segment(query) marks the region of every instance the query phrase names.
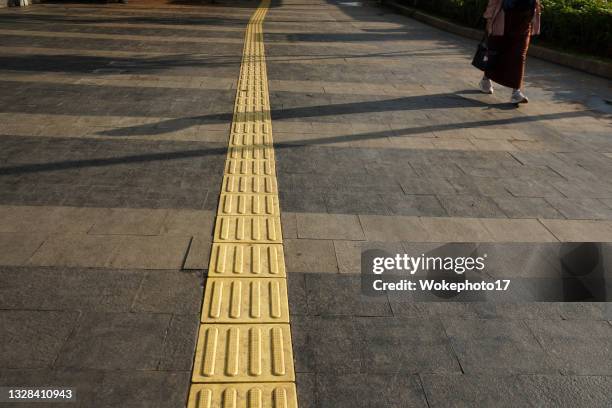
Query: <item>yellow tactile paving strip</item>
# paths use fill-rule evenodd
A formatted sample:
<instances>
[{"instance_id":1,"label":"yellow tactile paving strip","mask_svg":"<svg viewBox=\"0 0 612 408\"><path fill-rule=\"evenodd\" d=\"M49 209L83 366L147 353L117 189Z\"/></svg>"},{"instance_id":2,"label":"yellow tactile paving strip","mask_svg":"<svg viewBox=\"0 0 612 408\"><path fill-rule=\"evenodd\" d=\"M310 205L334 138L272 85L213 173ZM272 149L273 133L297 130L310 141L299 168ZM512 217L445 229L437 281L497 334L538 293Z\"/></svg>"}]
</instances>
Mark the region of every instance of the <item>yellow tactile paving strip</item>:
<instances>
[{"instance_id":1,"label":"yellow tactile paving strip","mask_svg":"<svg viewBox=\"0 0 612 408\"><path fill-rule=\"evenodd\" d=\"M276 177L272 176L246 176L224 175L222 187L222 193L246 193L269 194L278 194L277 183Z\"/></svg>"},{"instance_id":2,"label":"yellow tactile paving strip","mask_svg":"<svg viewBox=\"0 0 612 408\"><path fill-rule=\"evenodd\" d=\"M210 382L217 383L237 382L241 383L258 382L291 382L295 380L292 357L290 332L288 324L274 324L259 323L255 324L202 324L200 328L192 381L200 383Z\"/></svg>"},{"instance_id":3,"label":"yellow tactile paving strip","mask_svg":"<svg viewBox=\"0 0 612 408\"><path fill-rule=\"evenodd\" d=\"M288 309L286 279L282 278L214 278L208 277L205 294L206 301L203 306L202 315L202 323L289 323L289 313Z\"/></svg>"},{"instance_id":4,"label":"yellow tactile paving strip","mask_svg":"<svg viewBox=\"0 0 612 408\"><path fill-rule=\"evenodd\" d=\"M279 216L280 214L278 199L278 195L252 194L222 194L218 210L218 215L264 215Z\"/></svg>"},{"instance_id":5,"label":"yellow tactile paving strip","mask_svg":"<svg viewBox=\"0 0 612 408\"><path fill-rule=\"evenodd\" d=\"M280 219L278 216L244 215L246 216L217 216L216 221L214 235L214 242L223 243L221 242L252 243L282 243L282 237Z\"/></svg>"},{"instance_id":6,"label":"yellow tactile paving strip","mask_svg":"<svg viewBox=\"0 0 612 408\"><path fill-rule=\"evenodd\" d=\"M210 264L208 273L210 277L260 277L264 278L279 277L286 277L283 250L282 245L276 244L255 244L251 245L243 244L222 244L214 243L212 248Z\"/></svg>"},{"instance_id":7,"label":"yellow tactile paving strip","mask_svg":"<svg viewBox=\"0 0 612 408\"><path fill-rule=\"evenodd\" d=\"M232 407L267 408L297 408L297 403L295 385L292 383L272 383L268 384L242 384L220 385L193 385L191 394L189 400L189 406L201 408Z\"/></svg>"},{"instance_id":8,"label":"yellow tactile paving strip","mask_svg":"<svg viewBox=\"0 0 612 408\"><path fill-rule=\"evenodd\" d=\"M234 175L251 175L268 176L275 175L275 165L273 159L235 159L230 157L226 161L225 174ZM233 153L231 149L229 154Z\"/></svg>"},{"instance_id":9,"label":"yellow tactile paving strip","mask_svg":"<svg viewBox=\"0 0 612 408\"><path fill-rule=\"evenodd\" d=\"M272 136L269 96L263 40L263 23L270 1L263 0L248 23L226 162L215 226L207 281L204 297L188 408L234 407L297 408L297 400L289 318L289 311L278 193Z\"/></svg>"}]
</instances>

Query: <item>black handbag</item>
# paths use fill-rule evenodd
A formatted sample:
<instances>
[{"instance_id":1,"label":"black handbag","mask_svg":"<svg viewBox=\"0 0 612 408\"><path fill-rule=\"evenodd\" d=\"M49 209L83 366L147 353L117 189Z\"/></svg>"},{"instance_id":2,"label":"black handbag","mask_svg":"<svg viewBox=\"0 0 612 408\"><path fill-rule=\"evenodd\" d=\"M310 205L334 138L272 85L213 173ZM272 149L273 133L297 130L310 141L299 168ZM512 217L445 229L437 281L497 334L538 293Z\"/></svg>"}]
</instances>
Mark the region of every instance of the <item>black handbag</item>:
<instances>
[{"instance_id":1,"label":"black handbag","mask_svg":"<svg viewBox=\"0 0 612 408\"><path fill-rule=\"evenodd\" d=\"M482 71L493 69L497 61L498 53L497 51L491 49L488 44L488 35L485 33L484 37L478 45L477 50L472 61L472 65L478 69Z\"/></svg>"}]
</instances>

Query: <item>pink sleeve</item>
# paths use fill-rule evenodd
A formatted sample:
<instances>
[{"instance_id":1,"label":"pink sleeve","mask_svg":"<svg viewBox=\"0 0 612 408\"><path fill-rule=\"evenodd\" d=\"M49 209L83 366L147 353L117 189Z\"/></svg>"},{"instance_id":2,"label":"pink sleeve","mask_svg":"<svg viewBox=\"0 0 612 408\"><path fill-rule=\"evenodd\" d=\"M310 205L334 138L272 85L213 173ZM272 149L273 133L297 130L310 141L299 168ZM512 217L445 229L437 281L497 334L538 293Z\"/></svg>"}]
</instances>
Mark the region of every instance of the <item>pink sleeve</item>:
<instances>
[{"instance_id":1,"label":"pink sleeve","mask_svg":"<svg viewBox=\"0 0 612 408\"><path fill-rule=\"evenodd\" d=\"M531 35L538 35L540 34L541 26L541 5L539 1L538 1L536 5L536 9L532 22L532 26Z\"/></svg>"},{"instance_id":2,"label":"pink sleeve","mask_svg":"<svg viewBox=\"0 0 612 408\"><path fill-rule=\"evenodd\" d=\"M484 18L489 19L493 18L501 4L501 0L489 0L487 7L483 15Z\"/></svg>"}]
</instances>

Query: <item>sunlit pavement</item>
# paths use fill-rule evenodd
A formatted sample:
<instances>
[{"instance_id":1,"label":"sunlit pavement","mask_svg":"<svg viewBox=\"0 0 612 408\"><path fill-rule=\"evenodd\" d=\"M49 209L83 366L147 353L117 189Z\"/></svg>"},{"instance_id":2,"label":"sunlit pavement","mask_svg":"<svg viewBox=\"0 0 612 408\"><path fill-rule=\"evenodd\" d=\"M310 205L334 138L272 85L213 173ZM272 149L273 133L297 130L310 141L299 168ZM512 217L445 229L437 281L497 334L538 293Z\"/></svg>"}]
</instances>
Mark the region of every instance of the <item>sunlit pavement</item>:
<instances>
[{"instance_id":1,"label":"sunlit pavement","mask_svg":"<svg viewBox=\"0 0 612 408\"><path fill-rule=\"evenodd\" d=\"M374 302L359 295L360 251L373 247L402 252L417 242L475 241L496 242L612 241L612 152L609 81L537 60L529 59L525 91L532 101L518 110L507 103L509 92L499 89L493 97L476 92L479 73L468 64L476 45L365 2L273 1L264 28L296 371L300 407L517 406L608 406L612 384L612 319L604 304L405 304L390 297ZM176 407L185 405L190 379L204 280L231 122L246 24L258 3L225 1L218 3L49 4L0 11L0 263L0 385L62 385L76 387L79 407Z\"/></svg>"}]
</instances>

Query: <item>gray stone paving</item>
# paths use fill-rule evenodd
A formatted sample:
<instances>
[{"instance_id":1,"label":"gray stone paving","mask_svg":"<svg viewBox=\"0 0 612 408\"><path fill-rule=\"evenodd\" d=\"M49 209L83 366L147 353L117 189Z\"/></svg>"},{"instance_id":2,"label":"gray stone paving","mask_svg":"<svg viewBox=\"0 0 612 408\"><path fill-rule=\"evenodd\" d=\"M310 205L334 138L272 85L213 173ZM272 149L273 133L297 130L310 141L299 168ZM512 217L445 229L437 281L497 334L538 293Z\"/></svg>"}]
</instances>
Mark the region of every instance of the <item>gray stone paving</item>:
<instances>
[{"instance_id":1,"label":"gray stone paving","mask_svg":"<svg viewBox=\"0 0 612 408\"><path fill-rule=\"evenodd\" d=\"M198 326L202 278L187 272L61 268L26 268L2 267L0 271L1 289L0 319L2 347L0 351L0 381L7 385L61 385L77 387L79 406L181 406L187 392L195 342L195 332Z\"/></svg>"},{"instance_id":2,"label":"gray stone paving","mask_svg":"<svg viewBox=\"0 0 612 408\"><path fill-rule=\"evenodd\" d=\"M215 209L217 205L218 175L222 172L226 149L218 144L186 142L157 142L109 140L96 144L87 141L63 139L11 137L7 135L2 138L3 151L2 192L0 199L2 204L138 208Z\"/></svg>"},{"instance_id":3,"label":"gray stone paving","mask_svg":"<svg viewBox=\"0 0 612 408\"><path fill-rule=\"evenodd\" d=\"M501 241L608 240L612 161L604 154L612 149L610 110L601 100L610 96L610 85L603 80L532 59L528 62L526 90L533 102L517 111L506 104L509 91L498 89L496 97L484 97L475 91L479 75L468 63L476 44L384 10L371 3L327 2L286 2L269 12L265 27L281 204L289 280L293 338L301 407L353 407L610 406L610 374L606 354L611 344L609 305L589 303L535 303L517 304L408 302L396 293L374 299L362 296L359 275L361 250L376 248L392 253L415 250L415 243L426 241ZM286 21L298 13L301 21ZM602 361L595 361L595 353L602 353Z\"/></svg>"},{"instance_id":4,"label":"gray stone paving","mask_svg":"<svg viewBox=\"0 0 612 408\"><path fill-rule=\"evenodd\" d=\"M310 12L309 24L317 25L317 35L302 25L276 24L274 11L269 15L267 35L273 116L280 145L286 141L292 148L280 148L278 154L281 185L292 186L294 175L307 173L315 187L307 189L310 195L325 197L325 212L476 217L522 217L561 216L571 219L609 219L608 206L603 199L611 192L607 175L612 169L612 163L599 153L612 149L604 134L609 132L609 121L603 116L611 111L601 102L610 92L604 81L558 68L560 79L546 78L553 66L539 61L530 61L526 89L533 94L536 107L517 111L511 109L498 98L484 99L473 90L478 75L465 63L473 50L471 42L440 32L386 11L332 2ZM582 91L570 85L566 95L562 94L563 80L578 77L586 84ZM516 201L504 210L497 202L509 198L539 198L532 211L529 201ZM302 211L304 204L288 198L281 202L286 211ZM434 178L425 191L414 184L415 175ZM363 177L362 183L347 183L341 178L347 171ZM350 200L350 193L362 188L371 190L362 200ZM575 197L570 188L580 188L580 198L587 200L583 206L567 199ZM291 52L274 42L282 39L296 42ZM380 203L382 193L388 198L392 193L396 203ZM566 125L573 122L582 128L578 136ZM385 185L371 188L366 180L370 177ZM550 102L567 103L568 108L555 109ZM309 89L302 91L300 81L310 80ZM577 100L587 105L581 109L569 105ZM317 24L315 17L328 17L328 23ZM301 5L287 6L286 12L300 9ZM337 182L327 188L330 173ZM414 204L415 200L428 200L426 205ZM423 199L414 196L426 193L433 195ZM537 163L524 159L537 156ZM276 33L284 29L286 38ZM293 82L297 90L287 90ZM315 208L323 209L319 200Z\"/></svg>"},{"instance_id":5,"label":"gray stone paving","mask_svg":"<svg viewBox=\"0 0 612 408\"><path fill-rule=\"evenodd\" d=\"M183 407L187 398L200 311L211 233L221 180L241 55L243 30L255 4L193 7L159 3L150 8L101 4L39 5L19 10L1 10L0 23L3 41L0 47L0 219L0 384L8 386L71 386L77 389L77 404L34 404L38 406L105 407Z\"/></svg>"},{"instance_id":6,"label":"gray stone paving","mask_svg":"<svg viewBox=\"0 0 612 408\"><path fill-rule=\"evenodd\" d=\"M361 295L359 276L308 273L292 273L289 282L291 305L293 340L301 405L314 407L351 406L380 406L606 406L610 403L608 355L612 325L602 315L588 312L589 304L536 304L424 303L404 302L391 295L380 298L369 298Z\"/></svg>"}]
</instances>

